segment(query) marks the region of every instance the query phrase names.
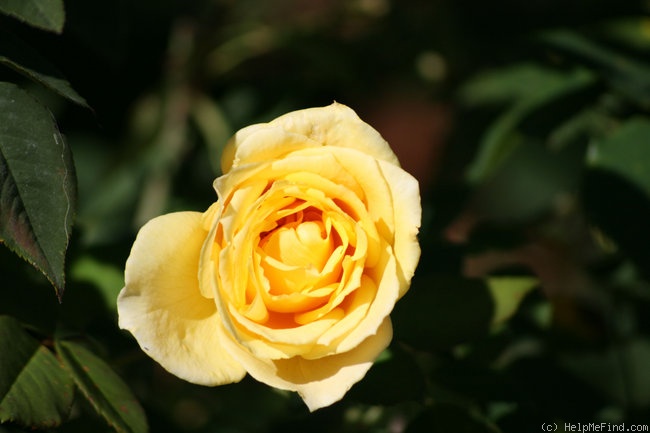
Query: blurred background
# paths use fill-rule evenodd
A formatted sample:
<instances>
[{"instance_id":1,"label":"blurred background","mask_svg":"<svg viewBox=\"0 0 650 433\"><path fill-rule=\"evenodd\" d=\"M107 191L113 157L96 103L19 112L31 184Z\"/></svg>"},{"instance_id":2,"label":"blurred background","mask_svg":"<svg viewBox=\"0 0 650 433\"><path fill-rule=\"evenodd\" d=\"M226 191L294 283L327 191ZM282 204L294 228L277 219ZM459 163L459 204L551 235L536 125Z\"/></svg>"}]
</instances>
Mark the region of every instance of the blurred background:
<instances>
[{"instance_id":1,"label":"blurred background","mask_svg":"<svg viewBox=\"0 0 650 433\"><path fill-rule=\"evenodd\" d=\"M0 17L0 28L39 50L87 101L90 109L69 102L1 68L0 78L26 86L52 111L74 157L78 186L76 221L67 260L67 287L61 305L45 279L4 248L0 252L0 313L16 317L42 339L56 332L69 332L88 343L126 382L144 409L152 432L514 432L541 432L543 423L555 423L562 432L568 423L650 424L650 36L650 2L638 0L275 0L139 0L65 0L66 24L61 36L36 30L8 17ZM424 213L420 240L424 253L412 287L394 310L395 341L373 369L341 402L310 415L296 396L267 388L248 378L239 384L207 389L172 377L140 351L132 337L117 329L115 299L123 284L123 267L138 228L152 217L175 210L204 211L216 198L211 182L219 173L219 156L226 141L238 129L301 108L328 105L334 101L350 106L388 140L404 167L420 181ZM68 421L52 431L70 432L113 431L89 403L77 398ZM19 425L5 424L0 432L22 431Z\"/></svg>"}]
</instances>

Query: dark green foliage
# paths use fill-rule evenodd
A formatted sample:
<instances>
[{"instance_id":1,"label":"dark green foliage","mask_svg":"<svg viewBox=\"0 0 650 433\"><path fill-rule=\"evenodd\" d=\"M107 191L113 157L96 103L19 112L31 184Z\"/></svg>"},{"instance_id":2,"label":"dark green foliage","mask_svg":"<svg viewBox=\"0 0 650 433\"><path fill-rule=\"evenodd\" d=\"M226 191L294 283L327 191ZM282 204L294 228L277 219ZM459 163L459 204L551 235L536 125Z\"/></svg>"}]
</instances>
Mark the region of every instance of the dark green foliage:
<instances>
[{"instance_id":1,"label":"dark green foliage","mask_svg":"<svg viewBox=\"0 0 650 433\"><path fill-rule=\"evenodd\" d=\"M0 4L0 12L10 15L28 24L41 29L59 33L63 30L65 19L64 5L63 0L49 0L45 1L39 0L3 0Z\"/></svg>"},{"instance_id":2,"label":"dark green foliage","mask_svg":"<svg viewBox=\"0 0 650 433\"><path fill-rule=\"evenodd\" d=\"M84 395L99 414L118 432L132 433L146 431L148 426L142 409L128 387L111 369L104 361L82 345L73 341L57 340L55 346L64 366L70 373L74 381Z\"/></svg>"},{"instance_id":3,"label":"dark green foliage","mask_svg":"<svg viewBox=\"0 0 650 433\"><path fill-rule=\"evenodd\" d=\"M416 1L174 1L50 0L0 0L0 237L4 245L0 253L0 431L266 433L297 431L313 433L538 432L546 425L601 423L650 425L650 38L647 1L552 0L535 2L460 0ZM295 109L330 104L334 99L350 106L386 137L406 167L421 180L424 219L420 235L422 258L411 288L392 311L394 339L365 377L336 404L310 414L296 395L268 388L247 377L241 383L212 388L189 384L169 374L143 353L131 337L117 328L116 297L123 284L124 263L138 228L151 217L174 210L205 210L216 198L211 182L219 173L219 156L227 140L236 129Z\"/></svg>"},{"instance_id":4,"label":"dark green foliage","mask_svg":"<svg viewBox=\"0 0 650 433\"><path fill-rule=\"evenodd\" d=\"M0 239L11 249L45 274L55 287L58 297L62 296L64 288L64 262L75 210L76 189L75 176L69 149L57 128L48 110L14 84L0 82Z\"/></svg>"},{"instance_id":5,"label":"dark green foliage","mask_svg":"<svg viewBox=\"0 0 650 433\"><path fill-rule=\"evenodd\" d=\"M12 421L27 427L47 428L59 425L66 419L72 405L74 390L72 381L51 351L27 333L16 320L8 316L0 316L0 353L2 353L2 368L0 376L0 422Z\"/></svg>"}]
</instances>

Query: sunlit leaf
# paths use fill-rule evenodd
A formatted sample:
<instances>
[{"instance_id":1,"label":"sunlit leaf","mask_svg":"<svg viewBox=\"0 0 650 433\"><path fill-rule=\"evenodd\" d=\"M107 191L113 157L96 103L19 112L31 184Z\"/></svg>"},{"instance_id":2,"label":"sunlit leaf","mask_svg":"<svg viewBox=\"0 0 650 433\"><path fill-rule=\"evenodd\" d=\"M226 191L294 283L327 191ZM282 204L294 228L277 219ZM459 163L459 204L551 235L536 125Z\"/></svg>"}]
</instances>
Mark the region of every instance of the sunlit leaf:
<instances>
[{"instance_id":1,"label":"sunlit leaf","mask_svg":"<svg viewBox=\"0 0 650 433\"><path fill-rule=\"evenodd\" d=\"M70 372L75 382L91 404L104 419L118 432L139 433L148 431L147 421L143 410L129 388L115 372L100 358L82 345L72 341L56 339L55 346L57 351L63 361L64 365Z\"/></svg>"},{"instance_id":2,"label":"sunlit leaf","mask_svg":"<svg viewBox=\"0 0 650 433\"><path fill-rule=\"evenodd\" d=\"M12 421L31 428L50 428L58 425L67 418L74 396L74 384L69 374L65 371L51 351L26 332L16 320L8 316L0 316L0 422Z\"/></svg>"},{"instance_id":3,"label":"sunlit leaf","mask_svg":"<svg viewBox=\"0 0 650 433\"><path fill-rule=\"evenodd\" d=\"M488 277L487 282L488 288L493 298L495 307L492 323L496 325L502 323L515 314L524 297L536 286L538 282L536 278L530 277Z\"/></svg>"},{"instance_id":4,"label":"sunlit leaf","mask_svg":"<svg viewBox=\"0 0 650 433\"><path fill-rule=\"evenodd\" d=\"M39 83L67 99L84 107L89 107L84 98L77 93L71 86L69 82L42 56L20 40L8 33L0 32L0 64L3 64L11 68L34 81Z\"/></svg>"},{"instance_id":5,"label":"sunlit leaf","mask_svg":"<svg viewBox=\"0 0 650 433\"><path fill-rule=\"evenodd\" d=\"M650 122L647 118L637 117L628 121L613 133L607 137L592 144L587 155L589 163L594 166L611 171L631 182L650 196L650 145Z\"/></svg>"},{"instance_id":6,"label":"sunlit leaf","mask_svg":"<svg viewBox=\"0 0 650 433\"><path fill-rule=\"evenodd\" d=\"M609 38L642 51L650 49L650 18L643 16L628 17L612 21L605 24L603 30L604 35Z\"/></svg>"},{"instance_id":7,"label":"sunlit leaf","mask_svg":"<svg viewBox=\"0 0 650 433\"><path fill-rule=\"evenodd\" d=\"M416 348L427 350L447 349L462 343L471 342L487 335L494 326L502 323L515 314L523 298L537 285L536 278L521 276L500 276L483 279L476 279L431 277L416 281L408 294L397 305L392 315L396 338Z\"/></svg>"},{"instance_id":8,"label":"sunlit leaf","mask_svg":"<svg viewBox=\"0 0 650 433\"><path fill-rule=\"evenodd\" d=\"M75 175L70 150L59 132L50 112L28 94L13 84L0 82L0 239L13 251L35 266L51 281L61 298L64 288L64 262L72 224L75 206Z\"/></svg>"},{"instance_id":9,"label":"sunlit leaf","mask_svg":"<svg viewBox=\"0 0 650 433\"><path fill-rule=\"evenodd\" d=\"M10 15L32 26L45 30L57 33L61 33L63 29L65 21L65 13L63 0L0 0L0 12Z\"/></svg>"}]
</instances>

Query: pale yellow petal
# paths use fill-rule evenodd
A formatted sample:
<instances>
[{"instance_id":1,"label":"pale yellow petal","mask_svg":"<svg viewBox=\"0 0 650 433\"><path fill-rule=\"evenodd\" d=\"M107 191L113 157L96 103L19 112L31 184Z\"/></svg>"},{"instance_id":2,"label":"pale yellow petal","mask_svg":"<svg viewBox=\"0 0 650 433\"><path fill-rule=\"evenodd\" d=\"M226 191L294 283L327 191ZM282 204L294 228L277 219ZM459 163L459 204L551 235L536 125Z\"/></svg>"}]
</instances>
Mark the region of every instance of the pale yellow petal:
<instances>
[{"instance_id":1,"label":"pale yellow petal","mask_svg":"<svg viewBox=\"0 0 650 433\"><path fill-rule=\"evenodd\" d=\"M269 124L264 127L251 128L247 128L244 133L237 133L227 146L228 151L222 158L222 168L230 169L242 165L282 158L288 153L308 147L322 147L321 143L311 140L306 136L288 131L278 126L273 126ZM225 161L232 158L229 168Z\"/></svg>"},{"instance_id":2,"label":"pale yellow petal","mask_svg":"<svg viewBox=\"0 0 650 433\"><path fill-rule=\"evenodd\" d=\"M218 333L220 321L214 301L201 295L198 280L198 265L200 252L207 233L202 226L202 214L194 212L179 212L158 217L150 221L140 230L126 264L125 275L125 285L118 298L119 327L130 331L147 354L176 376L194 383L206 385L216 385L239 381L245 374L243 367L224 351Z\"/></svg>"},{"instance_id":3,"label":"pale yellow petal","mask_svg":"<svg viewBox=\"0 0 650 433\"><path fill-rule=\"evenodd\" d=\"M220 159L221 164L222 174L225 174L229 172L234 162L236 151L240 143L244 141L248 136L259 130L263 129L268 125L265 123L259 123L261 124L256 124L245 127L236 132L226 145L222 153L221 160Z\"/></svg>"},{"instance_id":4,"label":"pale yellow petal","mask_svg":"<svg viewBox=\"0 0 650 433\"><path fill-rule=\"evenodd\" d=\"M311 411L328 406L342 399L352 386L363 378L381 352L388 347L392 338L392 328L390 320L386 319L374 335L369 337L351 351L336 355L315 360L307 360L297 357L292 359L276 361L278 376L295 384L296 390Z\"/></svg>"},{"instance_id":5,"label":"pale yellow petal","mask_svg":"<svg viewBox=\"0 0 650 433\"><path fill-rule=\"evenodd\" d=\"M221 161L223 173L228 173L232 167L264 160L278 159L289 153L302 148L328 146L356 149L374 158L386 161L399 166L398 160L388 144L375 129L361 120L353 110L342 104L334 103L328 106L294 111L277 118L268 123L252 125L237 132L229 142L223 153Z\"/></svg>"},{"instance_id":6,"label":"pale yellow petal","mask_svg":"<svg viewBox=\"0 0 650 433\"><path fill-rule=\"evenodd\" d=\"M290 112L270 122L271 125L279 125L288 131L305 136L326 146L349 148L355 149L375 158L399 165L398 160L388 144L375 129L360 119L352 109L342 104L336 102L328 106L312 108Z\"/></svg>"},{"instance_id":7,"label":"pale yellow petal","mask_svg":"<svg viewBox=\"0 0 650 433\"><path fill-rule=\"evenodd\" d=\"M226 344L229 351L247 370L255 379L268 385L285 390L297 391L311 411L328 406L340 400L353 385L363 378L377 357L389 344L392 337L392 328L390 319L386 318L375 334L369 337L356 347L348 352L313 360L309 360L299 357L275 360L263 360L253 356L233 340L228 340Z\"/></svg>"},{"instance_id":8,"label":"pale yellow petal","mask_svg":"<svg viewBox=\"0 0 650 433\"><path fill-rule=\"evenodd\" d=\"M401 283L400 297L407 291L420 257L421 252L417 236L421 223L422 213L418 181L408 173L398 167L380 161L380 167L390 189L393 202L394 222L394 233L393 248L395 257L397 261L397 270Z\"/></svg>"}]
</instances>

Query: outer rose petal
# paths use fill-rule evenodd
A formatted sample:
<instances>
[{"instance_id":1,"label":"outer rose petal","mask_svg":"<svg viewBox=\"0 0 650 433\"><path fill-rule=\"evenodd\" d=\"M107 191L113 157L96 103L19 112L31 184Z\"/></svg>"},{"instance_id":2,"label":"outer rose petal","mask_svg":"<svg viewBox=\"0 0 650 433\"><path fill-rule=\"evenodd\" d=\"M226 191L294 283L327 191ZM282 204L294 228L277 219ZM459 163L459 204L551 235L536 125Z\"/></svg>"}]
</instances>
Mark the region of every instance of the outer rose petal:
<instances>
[{"instance_id":1,"label":"outer rose petal","mask_svg":"<svg viewBox=\"0 0 650 433\"><path fill-rule=\"evenodd\" d=\"M232 167L249 163L249 157L254 155L258 161L262 155L267 160L280 158L285 154L299 149L292 138L289 146L281 140L267 142L268 138L256 139L255 135L268 129L278 129L283 132L285 137L289 137L295 134L304 138L305 144L301 147L311 147L315 143L326 146L353 148L373 157L399 166L398 160L388 144L375 129L361 120L353 110L346 106L335 102L329 106L305 109L291 112L279 117L268 123L252 125L237 132L228 144L222 155L221 166L224 174L228 172ZM262 153L258 151L261 142L265 144Z\"/></svg>"},{"instance_id":2,"label":"outer rose petal","mask_svg":"<svg viewBox=\"0 0 650 433\"><path fill-rule=\"evenodd\" d=\"M389 318L386 318L378 329L376 333L365 340L355 348L347 352L312 360L308 360L298 356L293 358L276 360L262 360L253 356L236 342L227 338L223 340L227 348L255 379L268 385L285 390L297 391L311 412L312 411L328 406L340 400L353 385L364 377L376 358L389 344L392 337L392 326Z\"/></svg>"},{"instance_id":3,"label":"outer rose petal","mask_svg":"<svg viewBox=\"0 0 650 433\"><path fill-rule=\"evenodd\" d=\"M397 261L398 273L402 283L400 287L400 297L405 294L409 287L420 257L421 251L417 237L421 221L422 213L418 181L408 173L396 166L379 161L382 172L390 189L393 202L394 222L395 230L393 248L395 257Z\"/></svg>"},{"instance_id":4,"label":"outer rose petal","mask_svg":"<svg viewBox=\"0 0 650 433\"><path fill-rule=\"evenodd\" d=\"M125 285L118 298L119 327L130 331L146 353L174 375L191 382L204 385L217 385L240 381L247 372L224 349L217 332L220 322L214 301L201 296L198 279L199 254L207 233L201 226L202 214L194 212L180 212L160 216L150 221L140 230L127 261L125 271Z\"/></svg>"}]
</instances>

